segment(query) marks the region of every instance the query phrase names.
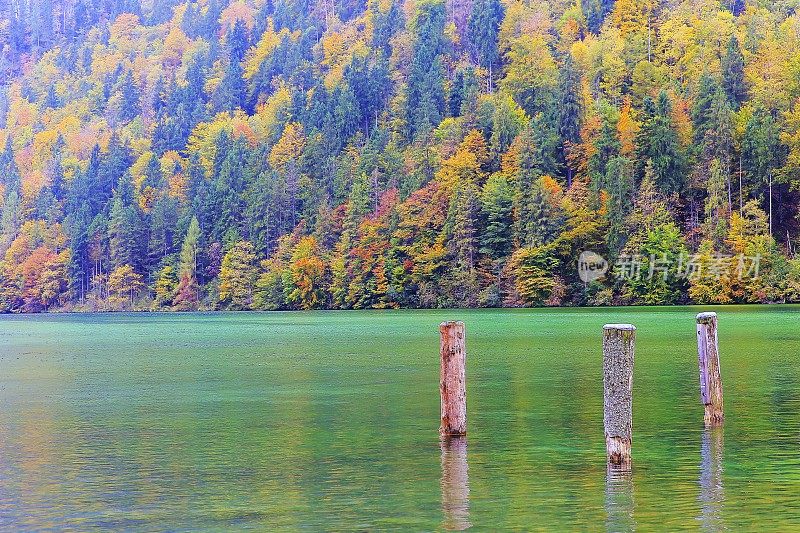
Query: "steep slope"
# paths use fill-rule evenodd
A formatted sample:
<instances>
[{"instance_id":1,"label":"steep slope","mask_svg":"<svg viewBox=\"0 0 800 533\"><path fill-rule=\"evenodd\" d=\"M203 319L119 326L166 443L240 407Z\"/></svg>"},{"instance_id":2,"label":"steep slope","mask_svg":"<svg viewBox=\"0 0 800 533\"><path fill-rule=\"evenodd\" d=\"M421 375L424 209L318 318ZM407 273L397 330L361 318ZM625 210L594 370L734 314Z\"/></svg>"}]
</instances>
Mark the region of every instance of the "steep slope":
<instances>
[{"instance_id":1,"label":"steep slope","mask_svg":"<svg viewBox=\"0 0 800 533\"><path fill-rule=\"evenodd\" d=\"M796 183L800 166L800 22L792 2L529 1L292 2L211 0L187 3L18 0L0 14L3 40L0 152L0 310L37 311L52 309L340 308L783 301L800 299L800 263L793 258L798 234ZM577 276L580 252L591 249L605 257L613 268L603 279L587 280Z\"/></svg>"}]
</instances>

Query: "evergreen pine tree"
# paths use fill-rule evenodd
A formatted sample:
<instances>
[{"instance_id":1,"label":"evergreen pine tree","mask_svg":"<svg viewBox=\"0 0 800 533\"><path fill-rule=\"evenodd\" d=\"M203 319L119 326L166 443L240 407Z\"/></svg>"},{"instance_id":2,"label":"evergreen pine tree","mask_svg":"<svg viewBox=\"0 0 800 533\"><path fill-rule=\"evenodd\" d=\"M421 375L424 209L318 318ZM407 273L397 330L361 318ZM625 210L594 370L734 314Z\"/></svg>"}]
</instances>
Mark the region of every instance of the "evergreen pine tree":
<instances>
[{"instance_id":1,"label":"evergreen pine tree","mask_svg":"<svg viewBox=\"0 0 800 533\"><path fill-rule=\"evenodd\" d=\"M132 264L133 260L133 230L131 221L129 215L129 211L123 203L122 198L118 196L112 201L109 223L109 230L110 250L112 266L114 268Z\"/></svg>"},{"instance_id":2,"label":"evergreen pine tree","mask_svg":"<svg viewBox=\"0 0 800 533\"><path fill-rule=\"evenodd\" d=\"M505 176L498 173L490 177L485 183L480 195L480 201L482 228L480 235L480 253L488 257L493 261L499 261L507 258L511 253L513 246L513 215L514 189Z\"/></svg>"},{"instance_id":3,"label":"evergreen pine tree","mask_svg":"<svg viewBox=\"0 0 800 533\"><path fill-rule=\"evenodd\" d=\"M682 192L685 186L684 161L672 116L671 104L665 91L661 91L656 104L645 98L645 116L637 140L638 149L637 154L640 174L649 163L652 167L654 183L657 189L666 195Z\"/></svg>"},{"instance_id":4,"label":"evergreen pine tree","mask_svg":"<svg viewBox=\"0 0 800 533\"><path fill-rule=\"evenodd\" d=\"M731 35L726 52L721 59L721 64L723 76L723 86L732 106L737 108L744 102L747 97L747 89L744 74L744 58L736 35Z\"/></svg>"},{"instance_id":5,"label":"evergreen pine tree","mask_svg":"<svg viewBox=\"0 0 800 533\"><path fill-rule=\"evenodd\" d=\"M601 127L599 135L594 143L594 152L588 162L588 171L591 182L592 189L597 193L608 188L606 179L608 172L608 166L610 161L619 155L620 148L620 144L617 133L617 125L619 117L616 109L609 106L604 106L601 110Z\"/></svg>"},{"instance_id":6,"label":"evergreen pine tree","mask_svg":"<svg viewBox=\"0 0 800 533\"><path fill-rule=\"evenodd\" d=\"M580 99L580 78L573 61L571 53L567 55L561 74L559 89L560 98L559 107L559 133L561 142L560 151L560 162L566 169L567 186L571 184L575 169L571 168L567 163L567 156L570 148L580 142L580 133L582 109Z\"/></svg>"},{"instance_id":7,"label":"evergreen pine tree","mask_svg":"<svg viewBox=\"0 0 800 533\"><path fill-rule=\"evenodd\" d=\"M119 89L121 97L120 121L127 122L134 120L138 116L141 111L140 102L140 88L136 85L132 73L129 69L119 82Z\"/></svg>"},{"instance_id":8,"label":"evergreen pine tree","mask_svg":"<svg viewBox=\"0 0 800 533\"><path fill-rule=\"evenodd\" d=\"M623 156L616 156L609 161L606 168L606 175L605 179L606 189L609 195L607 209L607 215L608 225L606 241L610 251L615 255L619 252L624 244L626 234L625 221L633 206L633 200L635 192L634 171L634 163Z\"/></svg>"},{"instance_id":9,"label":"evergreen pine tree","mask_svg":"<svg viewBox=\"0 0 800 533\"><path fill-rule=\"evenodd\" d=\"M779 165L781 152L779 129L772 115L762 107L757 107L746 124L742 142L741 154L742 164L742 187L740 204L744 204L750 198L754 197L767 202L770 177Z\"/></svg>"},{"instance_id":10,"label":"evergreen pine tree","mask_svg":"<svg viewBox=\"0 0 800 533\"><path fill-rule=\"evenodd\" d=\"M537 157L534 134L532 128L527 128L520 134L519 153L519 159L516 179L515 204L516 219L515 224L515 237L520 246L533 246L534 223L535 223L531 198L535 185L542 174L540 161Z\"/></svg>"},{"instance_id":11,"label":"evergreen pine tree","mask_svg":"<svg viewBox=\"0 0 800 533\"><path fill-rule=\"evenodd\" d=\"M478 287L478 277L477 268L479 244L478 225L479 206L478 201L478 192L474 183L468 181L458 185L451 198L445 232L447 236L447 246L451 259L452 268L449 273L451 284L449 294L454 304L460 307L473 307L477 305Z\"/></svg>"},{"instance_id":12,"label":"evergreen pine tree","mask_svg":"<svg viewBox=\"0 0 800 533\"><path fill-rule=\"evenodd\" d=\"M488 71L488 92L492 92L494 75L499 69L500 58L498 48L498 38L499 30L504 14L503 6L499 0L477 0L473 4L467 27L467 36L472 57L476 64Z\"/></svg>"},{"instance_id":13,"label":"evergreen pine tree","mask_svg":"<svg viewBox=\"0 0 800 533\"><path fill-rule=\"evenodd\" d=\"M10 135L6 140L5 148L0 155L0 184L4 185L6 192L13 190L19 190L21 183L21 179L15 159Z\"/></svg>"},{"instance_id":14,"label":"evergreen pine tree","mask_svg":"<svg viewBox=\"0 0 800 533\"><path fill-rule=\"evenodd\" d=\"M16 189L11 189L5 197L0 218L0 251L3 255L17 235L21 224L21 212L20 197Z\"/></svg>"},{"instance_id":15,"label":"evergreen pine tree","mask_svg":"<svg viewBox=\"0 0 800 533\"><path fill-rule=\"evenodd\" d=\"M201 233L198 218L193 216L182 245L180 253L180 259L178 276L179 280L173 304L176 309L183 310L195 310L199 301L198 268L198 258Z\"/></svg>"},{"instance_id":16,"label":"evergreen pine tree","mask_svg":"<svg viewBox=\"0 0 800 533\"><path fill-rule=\"evenodd\" d=\"M444 71L442 57L445 47L444 35L445 21L445 6L443 0L424 0L417 5L417 12L412 22L412 57L408 79L405 116L409 126L410 133L425 132L437 125L443 116L445 100L444 89Z\"/></svg>"},{"instance_id":17,"label":"evergreen pine tree","mask_svg":"<svg viewBox=\"0 0 800 533\"><path fill-rule=\"evenodd\" d=\"M178 219L178 211L177 200L162 193L155 201L149 218L150 226L148 249L148 270L152 271L158 268L164 259L175 251L175 230Z\"/></svg>"}]
</instances>

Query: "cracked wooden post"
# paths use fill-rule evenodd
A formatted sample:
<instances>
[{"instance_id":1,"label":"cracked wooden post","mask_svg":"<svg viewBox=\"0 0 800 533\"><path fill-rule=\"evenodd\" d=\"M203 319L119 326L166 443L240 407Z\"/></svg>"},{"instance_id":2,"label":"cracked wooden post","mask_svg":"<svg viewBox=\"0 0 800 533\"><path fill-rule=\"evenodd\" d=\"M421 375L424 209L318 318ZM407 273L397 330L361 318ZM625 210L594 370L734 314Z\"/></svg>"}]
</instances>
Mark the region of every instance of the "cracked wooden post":
<instances>
[{"instance_id":1,"label":"cracked wooden post","mask_svg":"<svg viewBox=\"0 0 800 533\"><path fill-rule=\"evenodd\" d=\"M609 324L604 326L603 339L604 403L604 425L608 464L627 466L631 463L632 424L632 387L636 328L629 324Z\"/></svg>"},{"instance_id":2,"label":"cracked wooden post","mask_svg":"<svg viewBox=\"0 0 800 533\"><path fill-rule=\"evenodd\" d=\"M723 409L723 393L718 350L717 327L717 316L715 312L698 313L696 329L697 334L701 400L704 406L704 421L706 426L713 426L721 424L724 418Z\"/></svg>"},{"instance_id":3,"label":"cracked wooden post","mask_svg":"<svg viewBox=\"0 0 800 533\"><path fill-rule=\"evenodd\" d=\"M440 385L441 407L441 425L439 430L442 437L461 436L466 434L466 402L465 369L466 356L465 343L465 324L460 321L449 321L441 323L439 328L441 337L440 352Z\"/></svg>"}]
</instances>

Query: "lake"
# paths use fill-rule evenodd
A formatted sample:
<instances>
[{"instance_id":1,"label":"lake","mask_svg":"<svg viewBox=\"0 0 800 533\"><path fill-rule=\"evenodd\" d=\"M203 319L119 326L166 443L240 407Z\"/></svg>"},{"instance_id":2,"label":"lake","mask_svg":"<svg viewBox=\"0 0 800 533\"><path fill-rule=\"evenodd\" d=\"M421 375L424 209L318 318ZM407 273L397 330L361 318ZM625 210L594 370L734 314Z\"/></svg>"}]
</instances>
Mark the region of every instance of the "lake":
<instances>
[{"instance_id":1,"label":"lake","mask_svg":"<svg viewBox=\"0 0 800 533\"><path fill-rule=\"evenodd\" d=\"M723 429L705 430L699 397L695 316L702 308L649 308L190 314L112 314L0 316L0 526L5 529L226 530L244 529L379 530L501 529L642 530L798 529L800 517L800 307L717 307L726 420ZM628 321L638 327L633 392L633 468L629 476L606 471L603 427L602 324ZM438 323L447 319L464 319L467 329L468 436L466 443L439 444Z\"/></svg>"}]
</instances>

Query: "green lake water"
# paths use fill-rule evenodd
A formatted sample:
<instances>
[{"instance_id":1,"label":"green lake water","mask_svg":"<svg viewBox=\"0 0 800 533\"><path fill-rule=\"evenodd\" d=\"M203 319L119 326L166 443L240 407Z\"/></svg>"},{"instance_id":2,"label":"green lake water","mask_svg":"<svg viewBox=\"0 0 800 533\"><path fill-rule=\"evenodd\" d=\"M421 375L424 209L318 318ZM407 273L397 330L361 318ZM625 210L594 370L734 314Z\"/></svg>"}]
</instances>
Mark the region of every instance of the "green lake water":
<instances>
[{"instance_id":1,"label":"green lake water","mask_svg":"<svg viewBox=\"0 0 800 533\"><path fill-rule=\"evenodd\" d=\"M477 530L797 530L800 526L800 307L728 307L718 309L726 420L722 430L704 431L699 394L694 308L665 308L281 313L0 316L0 528L11 530L276 530L432 530L473 528ZM629 476L606 472L602 416L602 324L630 321L638 327L634 378L633 469ZM438 323L447 319L464 319L467 327L468 438L467 442L445 447L439 443Z\"/></svg>"}]
</instances>

